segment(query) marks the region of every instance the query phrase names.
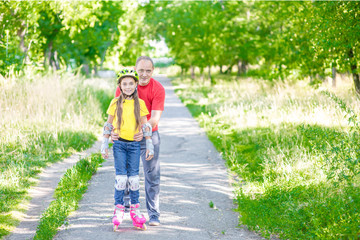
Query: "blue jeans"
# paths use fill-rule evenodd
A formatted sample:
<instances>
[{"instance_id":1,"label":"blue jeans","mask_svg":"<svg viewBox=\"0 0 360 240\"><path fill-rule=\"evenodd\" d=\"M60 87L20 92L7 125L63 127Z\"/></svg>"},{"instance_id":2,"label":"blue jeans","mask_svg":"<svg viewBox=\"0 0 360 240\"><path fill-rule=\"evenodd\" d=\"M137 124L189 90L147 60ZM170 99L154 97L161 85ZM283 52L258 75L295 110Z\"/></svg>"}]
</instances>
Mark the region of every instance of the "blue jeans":
<instances>
[{"instance_id":1,"label":"blue jeans","mask_svg":"<svg viewBox=\"0 0 360 240\"><path fill-rule=\"evenodd\" d=\"M115 140L113 146L114 161L115 171L116 175L127 175L128 177L133 176L139 175L140 148L140 142L132 141L134 142L129 142L119 141ZM115 205L119 204L124 205L124 194L125 190L117 190L115 187L115 192L114 197L115 201ZM139 190L134 191L130 190L130 194L131 204L135 204L139 203Z\"/></svg>"}]
</instances>

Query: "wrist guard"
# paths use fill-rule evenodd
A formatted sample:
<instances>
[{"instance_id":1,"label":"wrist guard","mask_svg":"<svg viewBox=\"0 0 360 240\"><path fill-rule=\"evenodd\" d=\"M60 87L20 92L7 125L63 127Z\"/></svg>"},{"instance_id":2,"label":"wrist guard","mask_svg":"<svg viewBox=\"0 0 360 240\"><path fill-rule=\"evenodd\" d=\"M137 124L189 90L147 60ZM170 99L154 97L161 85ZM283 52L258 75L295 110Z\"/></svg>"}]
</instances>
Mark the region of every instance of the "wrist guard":
<instances>
[{"instance_id":1,"label":"wrist guard","mask_svg":"<svg viewBox=\"0 0 360 240\"><path fill-rule=\"evenodd\" d=\"M103 137L101 147L101 154L106 154L106 151L105 150L109 148L109 138Z\"/></svg>"},{"instance_id":2,"label":"wrist guard","mask_svg":"<svg viewBox=\"0 0 360 240\"><path fill-rule=\"evenodd\" d=\"M104 124L103 131L103 135L106 135L107 133L109 136L114 128L112 124L106 121ZM106 128L107 127L110 129L106 130Z\"/></svg>"},{"instance_id":3,"label":"wrist guard","mask_svg":"<svg viewBox=\"0 0 360 240\"><path fill-rule=\"evenodd\" d=\"M152 142L152 139L146 139L146 149L150 151L149 152L148 154L150 155L154 155L154 146Z\"/></svg>"},{"instance_id":4,"label":"wrist guard","mask_svg":"<svg viewBox=\"0 0 360 240\"><path fill-rule=\"evenodd\" d=\"M149 136L150 138L152 135L152 128L151 124L147 122L148 123L143 124L142 126L143 136L145 137ZM149 129L149 131L146 131L147 126Z\"/></svg>"}]
</instances>

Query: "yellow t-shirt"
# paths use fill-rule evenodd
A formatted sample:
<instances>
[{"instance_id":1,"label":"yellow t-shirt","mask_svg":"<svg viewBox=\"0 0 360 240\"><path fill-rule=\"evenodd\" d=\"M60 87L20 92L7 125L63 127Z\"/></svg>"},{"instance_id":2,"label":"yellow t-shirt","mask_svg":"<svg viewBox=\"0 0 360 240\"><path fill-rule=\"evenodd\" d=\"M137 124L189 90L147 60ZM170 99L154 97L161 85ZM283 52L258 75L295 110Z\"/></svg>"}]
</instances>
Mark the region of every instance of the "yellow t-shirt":
<instances>
[{"instance_id":1,"label":"yellow t-shirt","mask_svg":"<svg viewBox=\"0 0 360 240\"><path fill-rule=\"evenodd\" d=\"M114 98L111 102L109 107L107 111L107 114L114 116L113 123L112 123L114 127L114 131L119 134L120 137L124 139L133 141L134 139L134 134L138 132L138 129L134 129L136 128L136 121L134 113L134 99L128 100L126 98L124 104L123 102L122 121L120 131L117 127L117 125L118 127L116 110L118 98ZM144 101L141 99L139 99L140 107L140 116L145 116L149 114L149 113L146 106Z\"/></svg>"}]
</instances>

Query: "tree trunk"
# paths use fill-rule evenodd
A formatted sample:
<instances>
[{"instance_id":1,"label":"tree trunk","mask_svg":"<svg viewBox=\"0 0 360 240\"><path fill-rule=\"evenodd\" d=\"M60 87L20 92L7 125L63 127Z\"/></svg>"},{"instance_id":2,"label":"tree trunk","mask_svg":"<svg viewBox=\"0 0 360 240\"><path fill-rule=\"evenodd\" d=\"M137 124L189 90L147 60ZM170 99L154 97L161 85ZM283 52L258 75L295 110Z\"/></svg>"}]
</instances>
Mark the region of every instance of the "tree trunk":
<instances>
[{"instance_id":1,"label":"tree trunk","mask_svg":"<svg viewBox=\"0 0 360 240\"><path fill-rule=\"evenodd\" d=\"M320 81L324 83L326 79L327 78L323 77L325 76L318 73L316 75L316 79L318 80L322 80Z\"/></svg>"},{"instance_id":2,"label":"tree trunk","mask_svg":"<svg viewBox=\"0 0 360 240\"><path fill-rule=\"evenodd\" d=\"M51 68L51 63L52 63L51 59L52 55L52 40L48 45L45 51L44 52L44 69L47 70L48 70L50 66Z\"/></svg>"},{"instance_id":3,"label":"tree trunk","mask_svg":"<svg viewBox=\"0 0 360 240\"><path fill-rule=\"evenodd\" d=\"M60 65L59 63L57 51L51 51L50 58L50 68L51 66L54 72L55 72L60 69Z\"/></svg>"},{"instance_id":4,"label":"tree trunk","mask_svg":"<svg viewBox=\"0 0 360 240\"><path fill-rule=\"evenodd\" d=\"M208 80L212 81L211 80L211 68L209 64L208 69Z\"/></svg>"},{"instance_id":5,"label":"tree trunk","mask_svg":"<svg viewBox=\"0 0 360 240\"><path fill-rule=\"evenodd\" d=\"M233 65L230 65L226 71L223 73L227 74L231 74L232 69Z\"/></svg>"},{"instance_id":6,"label":"tree trunk","mask_svg":"<svg viewBox=\"0 0 360 240\"><path fill-rule=\"evenodd\" d=\"M47 63L46 63L49 68L51 68L52 64L52 55L53 43L51 40L48 46L47 55ZM46 68L47 70L47 67Z\"/></svg>"},{"instance_id":7,"label":"tree trunk","mask_svg":"<svg viewBox=\"0 0 360 240\"><path fill-rule=\"evenodd\" d=\"M96 64L93 69L93 76L96 76L98 73L98 69L97 71L98 68Z\"/></svg>"},{"instance_id":8,"label":"tree trunk","mask_svg":"<svg viewBox=\"0 0 360 240\"><path fill-rule=\"evenodd\" d=\"M247 68L248 62L246 61L242 61L241 68L243 74L246 74L247 72Z\"/></svg>"},{"instance_id":9,"label":"tree trunk","mask_svg":"<svg viewBox=\"0 0 360 240\"><path fill-rule=\"evenodd\" d=\"M360 78L359 74L353 72L353 74L352 72L355 88L355 89L358 94L360 94ZM355 70L356 69L356 65L354 65L351 67L355 66Z\"/></svg>"},{"instance_id":10,"label":"tree trunk","mask_svg":"<svg viewBox=\"0 0 360 240\"><path fill-rule=\"evenodd\" d=\"M214 85L215 83L215 82L211 74L211 67L209 64L208 69L208 77L210 81L210 85Z\"/></svg>"},{"instance_id":11,"label":"tree trunk","mask_svg":"<svg viewBox=\"0 0 360 240\"><path fill-rule=\"evenodd\" d=\"M282 72L283 72L282 68L282 64L279 64L278 66L279 72L279 76L281 80L285 80L284 79Z\"/></svg>"},{"instance_id":12,"label":"tree trunk","mask_svg":"<svg viewBox=\"0 0 360 240\"><path fill-rule=\"evenodd\" d=\"M105 60L107 49L103 51L102 50L101 56L100 69L103 69L103 64Z\"/></svg>"},{"instance_id":13,"label":"tree trunk","mask_svg":"<svg viewBox=\"0 0 360 240\"><path fill-rule=\"evenodd\" d=\"M334 67L332 67L332 87L335 88L336 88L336 68Z\"/></svg>"},{"instance_id":14,"label":"tree trunk","mask_svg":"<svg viewBox=\"0 0 360 240\"><path fill-rule=\"evenodd\" d=\"M237 63L238 70L237 75L240 76L242 74L246 74L247 70L247 62L243 60L239 60Z\"/></svg>"},{"instance_id":15,"label":"tree trunk","mask_svg":"<svg viewBox=\"0 0 360 240\"><path fill-rule=\"evenodd\" d=\"M20 41L20 50L23 52L24 56L24 62L26 61L27 57L27 47L25 45L25 37L27 28L26 27L24 23L22 23L21 27L17 32L18 37L19 35Z\"/></svg>"},{"instance_id":16,"label":"tree trunk","mask_svg":"<svg viewBox=\"0 0 360 240\"><path fill-rule=\"evenodd\" d=\"M85 71L86 76L89 76L90 72L90 69L89 64L85 63L83 63L83 68L82 66L84 73Z\"/></svg>"},{"instance_id":17,"label":"tree trunk","mask_svg":"<svg viewBox=\"0 0 360 240\"><path fill-rule=\"evenodd\" d=\"M220 67L220 74L223 74L223 65L218 66Z\"/></svg>"},{"instance_id":18,"label":"tree trunk","mask_svg":"<svg viewBox=\"0 0 360 240\"><path fill-rule=\"evenodd\" d=\"M358 73L357 72L357 67L356 63L353 58L354 58L354 56L352 48L350 48L349 53L349 58L350 58L352 74L355 87L356 92L359 94L360 94L360 77Z\"/></svg>"},{"instance_id":19,"label":"tree trunk","mask_svg":"<svg viewBox=\"0 0 360 240\"><path fill-rule=\"evenodd\" d=\"M194 80L195 78L195 71L194 66L191 66L191 79Z\"/></svg>"},{"instance_id":20,"label":"tree trunk","mask_svg":"<svg viewBox=\"0 0 360 240\"><path fill-rule=\"evenodd\" d=\"M238 59L237 65L238 69L237 74L237 76L240 76L242 72L241 63L240 59L239 61Z\"/></svg>"},{"instance_id":21,"label":"tree trunk","mask_svg":"<svg viewBox=\"0 0 360 240\"><path fill-rule=\"evenodd\" d=\"M200 69L200 78L203 83L204 81L204 73L203 75L204 70L202 66Z\"/></svg>"},{"instance_id":22,"label":"tree trunk","mask_svg":"<svg viewBox=\"0 0 360 240\"><path fill-rule=\"evenodd\" d=\"M8 58L8 48L9 36L9 32L10 31L6 30L6 40L7 38L6 47L6 58Z\"/></svg>"},{"instance_id":23,"label":"tree trunk","mask_svg":"<svg viewBox=\"0 0 360 240\"><path fill-rule=\"evenodd\" d=\"M55 57L56 53L55 52L51 52L51 59L50 60L52 61L50 61L52 69L53 69L53 72L57 72L55 71L57 70Z\"/></svg>"},{"instance_id":24,"label":"tree trunk","mask_svg":"<svg viewBox=\"0 0 360 240\"><path fill-rule=\"evenodd\" d=\"M28 49L25 46L25 37L27 29L27 25L25 21L20 19L20 27L17 32L18 37L19 35L20 41L20 48L24 55L23 63L24 62L25 62L27 58L27 53ZM15 19L19 19L19 17L11 8L10 11L11 16L15 18ZM7 34L7 39L8 37L8 32ZM7 49L6 49L7 51L9 50ZM7 41L8 43L8 38ZM8 45L7 46L8 48Z\"/></svg>"}]
</instances>

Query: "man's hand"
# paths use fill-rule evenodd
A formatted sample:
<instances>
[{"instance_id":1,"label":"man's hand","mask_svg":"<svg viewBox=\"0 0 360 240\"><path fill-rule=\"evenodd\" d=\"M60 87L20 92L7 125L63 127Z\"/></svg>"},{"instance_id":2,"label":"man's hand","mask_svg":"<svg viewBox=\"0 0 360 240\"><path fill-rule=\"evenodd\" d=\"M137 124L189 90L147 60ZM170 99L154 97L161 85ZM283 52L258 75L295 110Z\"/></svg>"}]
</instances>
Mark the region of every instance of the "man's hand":
<instances>
[{"instance_id":1,"label":"man's hand","mask_svg":"<svg viewBox=\"0 0 360 240\"><path fill-rule=\"evenodd\" d=\"M134 135L134 141L141 141L143 138L143 132L141 127L140 130L140 131Z\"/></svg>"}]
</instances>

